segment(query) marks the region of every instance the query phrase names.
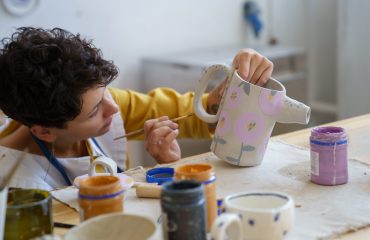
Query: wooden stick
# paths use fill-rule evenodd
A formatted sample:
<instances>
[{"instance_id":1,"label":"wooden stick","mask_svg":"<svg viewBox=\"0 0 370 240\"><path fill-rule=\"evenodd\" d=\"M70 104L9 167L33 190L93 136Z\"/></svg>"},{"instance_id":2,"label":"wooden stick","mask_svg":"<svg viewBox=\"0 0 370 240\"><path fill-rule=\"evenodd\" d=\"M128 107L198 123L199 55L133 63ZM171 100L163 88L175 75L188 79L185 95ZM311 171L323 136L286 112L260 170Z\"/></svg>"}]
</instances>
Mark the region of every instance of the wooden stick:
<instances>
[{"instance_id":1,"label":"wooden stick","mask_svg":"<svg viewBox=\"0 0 370 240\"><path fill-rule=\"evenodd\" d=\"M128 133L122 136L114 138L114 140L116 140L131 136L143 133L144 132L144 128L140 129L139 129ZM194 115L194 113L190 113L190 114L171 119L170 120L175 122L189 117Z\"/></svg>"}]
</instances>

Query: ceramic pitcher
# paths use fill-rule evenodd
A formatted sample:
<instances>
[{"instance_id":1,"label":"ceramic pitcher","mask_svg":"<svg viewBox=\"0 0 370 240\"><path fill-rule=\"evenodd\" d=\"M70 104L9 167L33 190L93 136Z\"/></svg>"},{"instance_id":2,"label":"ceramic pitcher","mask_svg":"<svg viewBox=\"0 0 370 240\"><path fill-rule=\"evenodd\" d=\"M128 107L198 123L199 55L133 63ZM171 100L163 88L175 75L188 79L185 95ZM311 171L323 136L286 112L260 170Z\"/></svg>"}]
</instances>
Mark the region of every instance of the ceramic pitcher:
<instances>
[{"instance_id":1,"label":"ceramic pitcher","mask_svg":"<svg viewBox=\"0 0 370 240\"><path fill-rule=\"evenodd\" d=\"M193 106L195 114L204 121L210 123L217 123L215 132L211 147L211 151L220 158L231 164L241 166L255 166L261 164L270 137L274 126L276 122L285 123L296 123L307 124L310 117L310 108L304 104L286 96L286 89L281 83L272 78L262 87L252 84L241 78L237 72L225 65L213 65L206 69L195 90ZM209 82L215 74L219 74L223 72L228 76L227 85L221 100L219 109L216 115L211 115L206 112L202 104L202 96Z\"/></svg>"}]
</instances>

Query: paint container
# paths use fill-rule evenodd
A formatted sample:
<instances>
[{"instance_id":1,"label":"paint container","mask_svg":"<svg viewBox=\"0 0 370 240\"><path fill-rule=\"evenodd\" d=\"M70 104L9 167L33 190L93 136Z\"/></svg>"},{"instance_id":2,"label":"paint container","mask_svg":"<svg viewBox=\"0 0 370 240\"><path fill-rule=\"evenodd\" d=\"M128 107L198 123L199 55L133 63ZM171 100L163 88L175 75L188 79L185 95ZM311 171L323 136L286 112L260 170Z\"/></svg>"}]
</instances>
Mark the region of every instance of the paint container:
<instances>
[{"instance_id":1,"label":"paint container","mask_svg":"<svg viewBox=\"0 0 370 240\"><path fill-rule=\"evenodd\" d=\"M96 216L108 213L123 212L124 208L124 190L119 177L113 176L91 176L93 177L88 177L80 181L78 200L80 209L80 220L83 221Z\"/></svg>"},{"instance_id":2,"label":"paint container","mask_svg":"<svg viewBox=\"0 0 370 240\"><path fill-rule=\"evenodd\" d=\"M184 180L182 181L175 181L167 182L162 185L161 198L162 217L163 239L168 240L201 240L206 239L206 212L204 190L203 184L195 181Z\"/></svg>"},{"instance_id":3,"label":"paint container","mask_svg":"<svg viewBox=\"0 0 370 240\"><path fill-rule=\"evenodd\" d=\"M215 219L217 218L217 214L218 206L217 208L216 189L216 177L214 171L213 165L206 163L199 163L197 164L188 164L180 166L175 169L175 180L194 180L198 182L203 183L205 191L206 202L207 222L207 231L209 232Z\"/></svg>"},{"instance_id":4,"label":"paint container","mask_svg":"<svg viewBox=\"0 0 370 240\"><path fill-rule=\"evenodd\" d=\"M156 183L159 185L163 184L165 182L174 180L173 179L174 173L174 169L169 167L160 167L158 168L154 168L147 171L146 176L146 181L149 183Z\"/></svg>"},{"instance_id":5,"label":"paint container","mask_svg":"<svg viewBox=\"0 0 370 240\"><path fill-rule=\"evenodd\" d=\"M333 127L330 126L326 127L317 127L312 129L310 138L311 156L311 181L317 184L324 185L338 185L347 183L348 179L348 165L347 135L344 129L340 127Z\"/></svg>"}]
</instances>

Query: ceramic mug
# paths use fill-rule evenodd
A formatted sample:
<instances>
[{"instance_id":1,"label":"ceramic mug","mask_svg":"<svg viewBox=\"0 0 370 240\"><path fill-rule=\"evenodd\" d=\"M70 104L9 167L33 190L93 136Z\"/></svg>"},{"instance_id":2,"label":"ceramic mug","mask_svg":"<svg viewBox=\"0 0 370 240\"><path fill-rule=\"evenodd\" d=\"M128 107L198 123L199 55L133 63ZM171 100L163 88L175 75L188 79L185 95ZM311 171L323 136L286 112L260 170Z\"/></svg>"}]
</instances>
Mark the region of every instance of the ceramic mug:
<instances>
[{"instance_id":1,"label":"ceramic mug","mask_svg":"<svg viewBox=\"0 0 370 240\"><path fill-rule=\"evenodd\" d=\"M228 239L243 240L279 240L284 239L287 234L291 231L294 224L295 217L294 210L294 203L292 198L286 194L275 192L261 192L247 192L234 194L229 196L224 199L224 212L217 218L212 227L211 234L214 240L218 240L225 239L225 235L227 234Z\"/></svg>"},{"instance_id":2,"label":"ceramic mug","mask_svg":"<svg viewBox=\"0 0 370 240\"><path fill-rule=\"evenodd\" d=\"M88 175L90 176L103 175L107 175L107 172L109 175L116 176L117 174L117 165L115 161L110 158L103 156L98 156L89 166L88 171ZM100 165L106 170L106 173L99 173L96 171L96 167Z\"/></svg>"},{"instance_id":3,"label":"ceramic mug","mask_svg":"<svg viewBox=\"0 0 370 240\"><path fill-rule=\"evenodd\" d=\"M271 77L263 87L252 84L241 78L237 72L225 65L213 65L205 70L204 74L196 87L193 103L194 112L202 120L209 123L214 123L218 122L211 147L211 150L215 155L229 163L240 166L254 166L258 165L262 162L268 142L274 126L276 122L287 123L296 123L307 124L310 117L310 108L304 104L297 101L286 96L286 88L280 83ZM210 80L220 72L224 72L228 77L226 88L222 97L218 111L216 115L211 115L206 112L202 104L202 97Z\"/></svg>"},{"instance_id":4,"label":"ceramic mug","mask_svg":"<svg viewBox=\"0 0 370 240\"><path fill-rule=\"evenodd\" d=\"M118 239L125 240L159 239L159 232L154 222L150 219L144 216L135 215L119 213L113 213L109 214L105 214L88 220L71 229L64 238L66 240L114 240Z\"/></svg>"}]
</instances>

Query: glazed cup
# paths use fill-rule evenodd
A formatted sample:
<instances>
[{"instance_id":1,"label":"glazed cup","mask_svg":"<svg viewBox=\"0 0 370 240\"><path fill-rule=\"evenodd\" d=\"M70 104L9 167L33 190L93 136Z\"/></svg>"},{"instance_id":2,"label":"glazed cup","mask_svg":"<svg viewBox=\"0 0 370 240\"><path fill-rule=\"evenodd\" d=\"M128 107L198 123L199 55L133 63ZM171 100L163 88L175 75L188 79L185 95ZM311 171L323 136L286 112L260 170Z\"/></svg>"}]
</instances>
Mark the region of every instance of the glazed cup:
<instances>
[{"instance_id":1,"label":"glazed cup","mask_svg":"<svg viewBox=\"0 0 370 240\"><path fill-rule=\"evenodd\" d=\"M228 234L228 239L242 240L253 240L257 239L270 240L283 240L293 228L295 216L293 199L289 196L283 193L275 192L263 192L257 191L255 192L247 192L234 194L229 196L224 199L224 208L225 212L220 215L213 224L211 232L213 239L218 240L225 239L226 232Z\"/></svg>"},{"instance_id":2,"label":"glazed cup","mask_svg":"<svg viewBox=\"0 0 370 240\"><path fill-rule=\"evenodd\" d=\"M53 230L52 203L52 196L48 191L36 189L22 189L18 190L12 190L8 192L5 230L4 239L29 239L47 234L51 234Z\"/></svg>"}]
</instances>

